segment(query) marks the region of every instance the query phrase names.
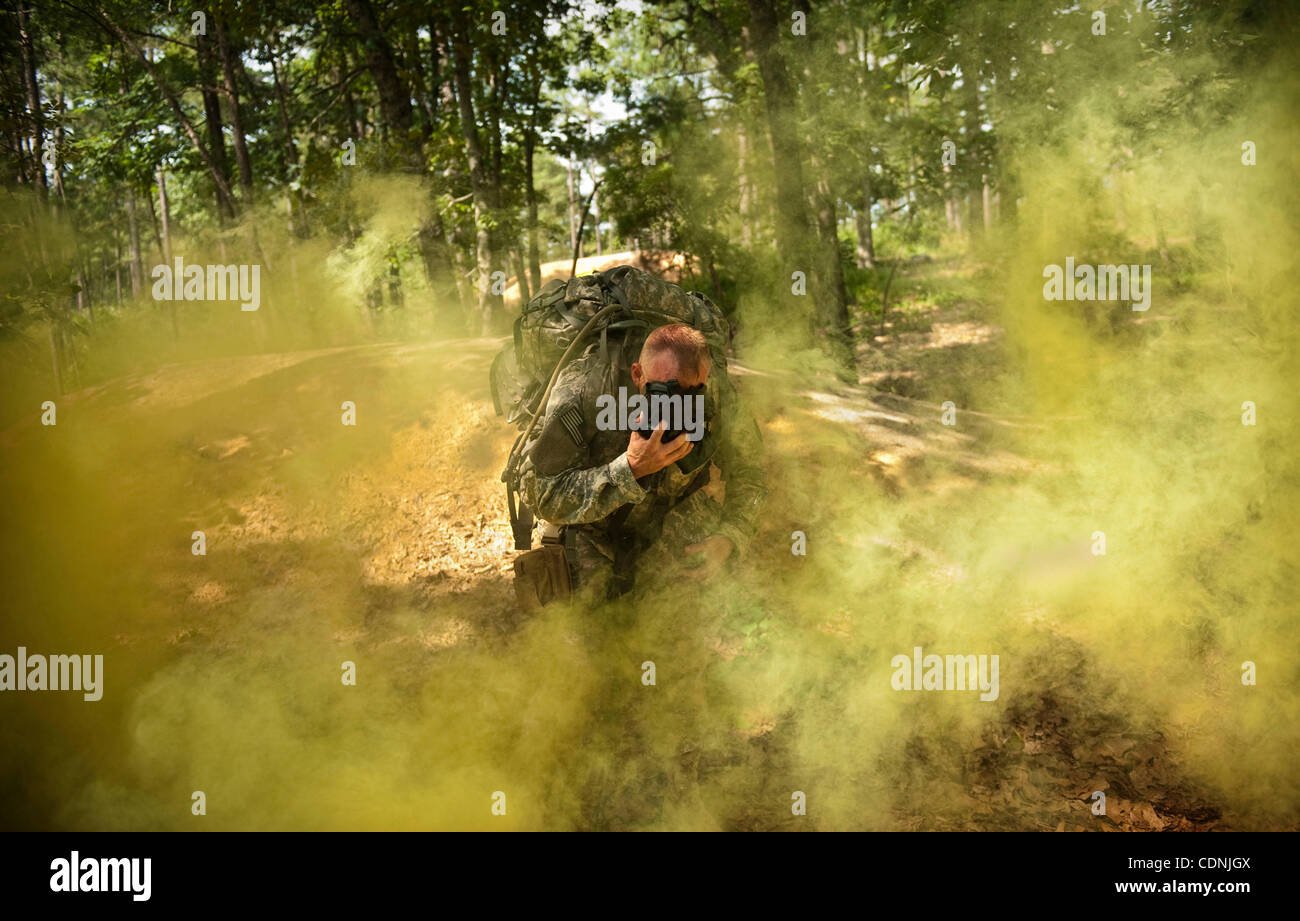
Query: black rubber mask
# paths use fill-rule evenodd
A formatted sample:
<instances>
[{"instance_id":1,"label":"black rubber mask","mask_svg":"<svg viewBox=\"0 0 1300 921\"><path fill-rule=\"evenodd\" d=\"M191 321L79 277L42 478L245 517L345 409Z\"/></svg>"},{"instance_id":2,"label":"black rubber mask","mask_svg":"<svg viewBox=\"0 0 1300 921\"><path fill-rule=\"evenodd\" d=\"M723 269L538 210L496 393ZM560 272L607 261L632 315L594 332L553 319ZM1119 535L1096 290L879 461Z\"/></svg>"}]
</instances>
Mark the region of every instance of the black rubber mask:
<instances>
[{"instance_id":1,"label":"black rubber mask","mask_svg":"<svg viewBox=\"0 0 1300 921\"><path fill-rule=\"evenodd\" d=\"M691 422L690 429L698 429L701 434L699 440L703 438L708 416L702 411L696 414L694 404L698 402L702 410L706 403L702 398L705 392L706 385L702 383L694 387L683 387L675 378L668 381L650 381L645 384L645 396L648 407L653 406L657 398L679 397L678 404L681 408L681 413L669 413L666 408L670 404L666 401L661 404L665 407L663 417L652 425L648 411L643 424L642 431L647 438L653 431L654 425L666 419L670 427L665 430L661 441L668 443L688 433L687 420L687 404L691 404L689 415Z\"/></svg>"}]
</instances>

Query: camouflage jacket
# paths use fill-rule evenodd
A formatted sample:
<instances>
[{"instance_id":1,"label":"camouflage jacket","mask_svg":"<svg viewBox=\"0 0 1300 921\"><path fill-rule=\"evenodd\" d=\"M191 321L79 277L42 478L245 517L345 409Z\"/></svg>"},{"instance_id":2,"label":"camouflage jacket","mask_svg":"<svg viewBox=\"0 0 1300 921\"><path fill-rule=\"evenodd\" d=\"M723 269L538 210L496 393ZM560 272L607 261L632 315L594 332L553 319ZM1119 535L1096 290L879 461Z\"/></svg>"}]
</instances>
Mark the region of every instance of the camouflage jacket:
<instances>
[{"instance_id":1,"label":"camouflage jacket","mask_svg":"<svg viewBox=\"0 0 1300 921\"><path fill-rule=\"evenodd\" d=\"M612 559L613 528L655 536L668 510L715 465L720 472L726 491L717 532L731 539L734 560L744 554L757 529L759 513L766 494L761 437L754 417L740 407L735 389L723 368L712 368L705 389L706 427L704 436L684 459L639 480L633 476L626 453L629 431L597 429L597 396L616 393L620 385L637 392L629 373L600 360L594 351L571 362L558 377L532 440L524 446L519 488L522 498L539 518L560 526L580 525L588 538ZM631 506L620 527L611 516L625 505Z\"/></svg>"}]
</instances>

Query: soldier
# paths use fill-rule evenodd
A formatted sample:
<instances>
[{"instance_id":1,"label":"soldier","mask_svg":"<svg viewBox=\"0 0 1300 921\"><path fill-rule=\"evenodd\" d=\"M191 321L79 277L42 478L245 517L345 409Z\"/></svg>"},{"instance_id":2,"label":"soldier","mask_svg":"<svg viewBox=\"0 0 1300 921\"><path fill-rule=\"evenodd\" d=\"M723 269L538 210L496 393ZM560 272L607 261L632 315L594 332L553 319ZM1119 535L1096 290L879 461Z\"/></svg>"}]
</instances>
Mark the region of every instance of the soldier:
<instances>
[{"instance_id":1,"label":"soldier","mask_svg":"<svg viewBox=\"0 0 1300 921\"><path fill-rule=\"evenodd\" d=\"M754 534L765 491L761 440L755 420L738 406L736 392L725 371L710 378L711 362L705 337L690 325L673 324L653 330L644 342L637 361L622 372L623 363L603 361L595 350L569 363L554 384L536 435L525 447L520 476L520 495L539 518L560 530L578 592L590 600L618 597L636 586L638 563L653 553L658 571L669 559L697 553L698 564L685 569L684 577L702 582L718 573L728 561L741 558ZM649 382L674 382L683 389L703 388L706 425L697 442L684 435L665 442L666 419L651 433L598 426L598 397L616 394L619 386L643 395ZM715 466L725 482L725 498L721 505L701 492Z\"/></svg>"}]
</instances>

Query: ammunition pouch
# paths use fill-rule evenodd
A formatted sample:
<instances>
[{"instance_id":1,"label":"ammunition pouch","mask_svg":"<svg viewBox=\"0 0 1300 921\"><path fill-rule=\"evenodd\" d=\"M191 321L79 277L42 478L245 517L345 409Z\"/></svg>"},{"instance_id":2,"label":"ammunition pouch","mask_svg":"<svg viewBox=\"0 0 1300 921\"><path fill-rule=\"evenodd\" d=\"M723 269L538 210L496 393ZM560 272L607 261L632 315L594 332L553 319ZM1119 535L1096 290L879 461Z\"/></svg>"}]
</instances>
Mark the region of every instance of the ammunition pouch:
<instances>
[{"instance_id":1,"label":"ammunition pouch","mask_svg":"<svg viewBox=\"0 0 1300 921\"><path fill-rule=\"evenodd\" d=\"M541 547L520 554L514 561L514 584L517 602L523 611L532 614L551 602L568 600L572 595L576 581L571 558L573 537L564 530L544 522Z\"/></svg>"}]
</instances>

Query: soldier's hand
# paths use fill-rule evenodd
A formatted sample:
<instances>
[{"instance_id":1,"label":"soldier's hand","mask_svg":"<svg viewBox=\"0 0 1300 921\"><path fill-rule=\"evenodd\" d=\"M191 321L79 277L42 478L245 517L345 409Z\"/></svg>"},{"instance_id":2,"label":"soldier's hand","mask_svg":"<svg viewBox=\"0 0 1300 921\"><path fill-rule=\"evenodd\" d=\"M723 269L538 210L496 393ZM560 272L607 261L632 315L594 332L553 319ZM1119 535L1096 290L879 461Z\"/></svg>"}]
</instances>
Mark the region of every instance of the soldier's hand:
<instances>
[{"instance_id":1,"label":"soldier's hand","mask_svg":"<svg viewBox=\"0 0 1300 921\"><path fill-rule=\"evenodd\" d=\"M711 578L719 572L734 550L732 541L724 535L714 535L699 543L690 545L684 548L687 553L701 553L704 561L697 567L685 570L683 575L690 581L703 581Z\"/></svg>"},{"instance_id":2,"label":"soldier's hand","mask_svg":"<svg viewBox=\"0 0 1300 921\"><path fill-rule=\"evenodd\" d=\"M639 431L633 431L630 436L627 451L628 460L634 477L639 478L655 473L686 456L693 448L694 444L684 435L666 444L661 440L667 425L667 420L662 420L649 437L645 438Z\"/></svg>"}]
</instances>

